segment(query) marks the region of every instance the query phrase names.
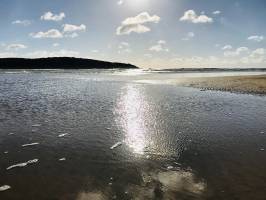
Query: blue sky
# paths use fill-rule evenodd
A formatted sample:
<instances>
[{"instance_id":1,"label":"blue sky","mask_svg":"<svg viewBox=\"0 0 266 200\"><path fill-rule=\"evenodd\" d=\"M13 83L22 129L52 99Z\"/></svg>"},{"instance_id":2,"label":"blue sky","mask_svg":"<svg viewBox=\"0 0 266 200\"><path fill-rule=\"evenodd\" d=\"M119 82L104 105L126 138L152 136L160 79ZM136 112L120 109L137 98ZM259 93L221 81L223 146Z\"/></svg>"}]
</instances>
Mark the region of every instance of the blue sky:
<instances>
[{"instance_id":1,"label":"blue sky","mask_svg":"<svg viewBox=\"0 0 266 200\"><path fill-rule=\"evenodd\" d=\"M0 0L0 57L30 57L71 56L131 63L146 68L206 67L265 67L266 59L266 28L265 24L266 14L266 0L260 0L74 0L48 0L44 1L36 0Z\"/></svg>"}]
</instances>

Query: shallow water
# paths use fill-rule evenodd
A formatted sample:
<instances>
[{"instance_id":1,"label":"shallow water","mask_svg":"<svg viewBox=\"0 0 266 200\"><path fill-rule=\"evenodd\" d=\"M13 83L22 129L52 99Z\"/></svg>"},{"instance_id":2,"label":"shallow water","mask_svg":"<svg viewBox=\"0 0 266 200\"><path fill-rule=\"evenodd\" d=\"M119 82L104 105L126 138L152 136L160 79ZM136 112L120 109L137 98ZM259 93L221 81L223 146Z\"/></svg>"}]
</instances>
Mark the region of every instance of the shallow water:
<instances>
[{"instance_id":1,"label":"shallow water","mask_svg":"<svg viewBox=\"0 0 266 200\"><path fill-rule=\"evenodd\" d=\"M213 91L201 91L197 89L181 87L171 84L165 84L167 79L178 78L181 74L163 74L134 71L52 71L0 72L0 186L8 186L12 188L0 192L0 200L27 200L36 199L40 200L135 199L217 199L248 199L265 199L266 195L266 125L266 97ZM156 84L140 83L144 80L156 80ZM6 170L8 167L23 163L27 165Z\"/></svg>"}]
</instances>

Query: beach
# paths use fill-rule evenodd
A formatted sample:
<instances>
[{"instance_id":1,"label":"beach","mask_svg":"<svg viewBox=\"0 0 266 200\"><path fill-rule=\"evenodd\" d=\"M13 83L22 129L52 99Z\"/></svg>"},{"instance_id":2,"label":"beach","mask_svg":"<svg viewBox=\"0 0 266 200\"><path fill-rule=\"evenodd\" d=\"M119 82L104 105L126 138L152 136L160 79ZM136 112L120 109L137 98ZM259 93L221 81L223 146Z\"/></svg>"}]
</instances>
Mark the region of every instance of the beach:
<instances>
[{"instance_id":1,"label":"beach","mask_svg":"<svg viewBox=\"0 0 266 200\"><path fill-rule=\"evenodd\" d=\"M242 93L259 94L266 94L266 76L264 75L250 75L248 76L226 76L218 77L220 76L214 77L194 78L190 78L179 81L181 82L178 81L179 84L186 86L204 89L209 90L214 90L225 91Z\"/></svg>"}]
</instances>

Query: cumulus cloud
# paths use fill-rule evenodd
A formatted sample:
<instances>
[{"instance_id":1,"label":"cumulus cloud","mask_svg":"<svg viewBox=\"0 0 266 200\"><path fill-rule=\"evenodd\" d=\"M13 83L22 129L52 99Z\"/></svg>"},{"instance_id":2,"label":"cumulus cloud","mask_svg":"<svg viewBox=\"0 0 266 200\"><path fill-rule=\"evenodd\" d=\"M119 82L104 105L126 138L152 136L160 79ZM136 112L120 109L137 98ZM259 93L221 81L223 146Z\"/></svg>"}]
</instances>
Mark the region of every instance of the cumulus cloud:
<instances>
[{"instance_id":1,"label":"cumulus cloud","mask_svg":"<svg viewBox=\"0 0 266 200\"><path fill-rule=\"evenodd\" d=\"M184 13L184 14L180 19L180 21L185 21L193 23L212 23L213 21L213 19L204 14L199 15L198 16L194 10L189 10Z\"/></svg>"},{"instance_id":2,"label":"cumulus cloud","mask_svg":"<svg viewBox=\"0 0 266 200\"><path fill-rule=\"evenodd\" d=\"M151 51L160 52L164 51L165 52L169 52L169 49L165 47L166 45L166 41L162 40L159 40L156 45L153 46L148 49Z\"/></svg>"},{"instance_id":3,"label":"cumulus cloud","mask_svg":"<svg viewBox=\"0 0 266 200\"><path fill-rule=\"evenodd\" d=\"M230 45L224 45L226 46L222 47L222 50L231 50L233 47Z\"/></svg>"},{"instance_id":4,"label":"cumulus cloud","mask_svg":"<svg viewBox=\"0 0 266 200\"><path fill-rule=\"evenodd\" d=\"M246 47L241 47L234 50L233 56L196 56L183 56L166 54L168 55L166 58L157 56L151 59L144 59L142 64L138 65L146 68L153 67L157 68L168 67L170 66L174 68L191 67L224 67L222 68L229 67L233 67L231 68L238 67L265 67L266 63L266 48L250 49Z\"/></svg>"},{"instance_id":5,"label":"cumulus cloud","mask_svg":"<svg viewBox=\"0 0 266 200\"><path fill-rule=\"evenodd\" d=\"M266 60L266 50L263 48L258 48L251 52L248 56L244 57L241 59L242 63L249 64L265 64Z\"/></svg>"},{"instance_id":6,"label":"cumulus cloud","mask_svg":"<svg viewBox=\"0 0 266 200\"><path fill-rule=\"evenodd\" d=\"M142 33L149 32L151 29L145 25L148 23L159 23L160 19L160 17L156 15L151 16L148 12L143 12L138 15L134 17L132 17L125 19L122 23L117 29L116 34L119 35L128 35L133 32L138 33Z\"/></svg>"},{"instance_id":7,"label":"cumulus cloud","mask_svg":"<svg viewBox=\"0 0 266 200\"><path fill-rule=\"evenodd\" d=\"M6 49L9 50L13 50L17 51L22 49L26 49L28 47L26 45L22 44L11 44L9 45L8 45Z\"/></svg>"},{"instance_id":8,"label":"cumulus cloud","mask_svg":"<svg viewBox=\"0 0 266 200\"><path fill-rule=\"evenodd\" d=\"M263 41L264 40L264 36L253 35L253 36L248 37L247 39L252 41L259 42Z\"/></svg>"},{"instance_id":9,"label":"cumulus cloud","mask_svg":"<svg viewBox=\"0 0 266 200\"><path fill-rule=\"evenodd\" d=\"M86 25L82 24L80 25L64 24L63 27L63 32L65 37L71 38L75 38L79 36L77 32L82 32L86 31Z\"/></svg>"},{"instance_id":10,"label":"cumulus cloud","mask_svg":"<svg viewBox=\"0 0 266 200\"><path fill-rule=\"evenodd\" d=\"M31 33L30 36L34 38L63 38L63 35L59 30L55 29L51 29L45 32L41 32L43 31L35 33Z\"/></svg>"},{"instance_id":11,"label":"cumulus cloud","mask_svg":"<svg viewBox=\"0 0 266 200\"><path fill-rule=\"evenodd\" d=\"M61 12L60 14L53 14L53 13L49 11L50 12L47 12L43 15L42 15L40 19L42 20L49 21L61 21L66 17L65 13Z\"/></svg>"},{"instance_id":12,"label":"cumulus cloud","mask_svg":"<svg viewBox=\"0 0 266 200\"><path fill-rule=\"evenodd\" d=\"M63 27L63 31L61 33L59 30L55 29L51 29L45 32L43 32L31 33L30 36L34 38L64 38L62 37L71 38L75 38L79 36L77 32L82 32L86 30L86 26L83 24L79 25L65 24L61 27Z\"/></svg>"},{"instance_id":13,"label":"cumulus cloud","mask_svg":"<svg viewBox=\"0 0 266 200\"><path fill-rule=\"evenodd\" d=\"M194 32L188 32L185 38L182 38L182 40L187 41L195 37L195 36Z\"/></svg>"},{"instance_id":14,"label":"cumulus cloud","mask_svg":"<svg viewBox=\"0 0 266 200\"><path fill-rule=\"evenodd\" d=\"M213 14L216 15L220 15L221 13L221 11L217 10L218 11L214 11Z\"/></svg>"},{"instance_id":15,"label":"cumulus cloud","mask_svg":"<svg viewBox=\"0 0 266 200\"><path fill-rule=\"evenodd\" d=\"M177 57L172 59L154 62L154 64L151 60L147 65L147 66L151 65L152 66L162 66L167 65L165 66L182 67L229 67L227 66L234 67L264 67L266 63L266 58L265 49L259 49L255 50L249 54L243 57L237 58L239 57L223 57L225 58L212 56L204 57L197 56L187 57ZM264 50L264 54L262 54L263 52Z\"/></svg>"},{"instance_id":16,"label":"cumulus cloud","mask_svg":"<svg viewBox=\"0 0 266 200\"><path fill-rule=\"evenodd\" d=\"M224 54L225 57L235 57L240 55L244 53L248 53L249 51L250 50L246 47L240 47L238 48L234 51L225 51Z\"/></svg>"},{"instance_id":17,"label":"cumulus cloud","mask_svg":"<svg viewBox=\"0 0 266 200\"><path fill-rule=\"evenodd\" d=\"M227 66L234 67L239 67L239 60L222 59L218 57L212 56L205 57L193 56L194 57L190 57L180 58L175 60L178 65L182 67L221 67L229 67Z\"/></svg>"},{"instance_id":18,"label":"cumulus cloud","mask_svg":"<svg viewBox=\"0 0 266 200\"><path fill-rule=\"evenodd\" d=\"M82 31L86 31L86 26L83 24L79 25L65 24L63 26L63 32L75 32Z\"/></svg>"},{"instance_id":19,"label":"cumulus cloud","mask_svg":"<svg viewBox=\"0 0 266 200\"><path fill-rule=\"evenodd\" d=\"M15 24L20 25L27 26L31 25L31 21L29 20L15 20L17 21L13 21L12 24L17 25Z\"/></svg>"},{"instance_id":20,"label":"cumulus cloud","mask_svg":"<svg viewBox=\"0 0 266 200\"><path fill-rule=\"evenodd\" d=\"M266 55L266 50L263 48L259 48L257 49L251 52L253 53L249 54L253 57L253 56L256 57L258 55Z\"/></svg>"}]
</instances>

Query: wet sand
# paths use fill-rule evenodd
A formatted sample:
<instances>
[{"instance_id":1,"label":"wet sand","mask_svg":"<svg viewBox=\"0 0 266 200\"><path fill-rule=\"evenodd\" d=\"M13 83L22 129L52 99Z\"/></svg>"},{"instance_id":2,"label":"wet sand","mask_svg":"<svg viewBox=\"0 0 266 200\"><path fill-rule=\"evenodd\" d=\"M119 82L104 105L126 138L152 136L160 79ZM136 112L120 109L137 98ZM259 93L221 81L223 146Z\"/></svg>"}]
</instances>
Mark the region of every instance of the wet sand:
<instances>
[{"instance_id":1,"label":"wet sand","mask_svg":"<svg viewBox=\"0 0 266 200\"><path fill-rule=\"evenodd\" d=\"M177 82L180 84L184 86L186 86L208 90L214 90L225 91L243 93L262 94L266 94L266 75L252 75L248 76L239 76L217 77L211 77L193 78L185 79Z\"/></svg>"}]
</instances>

